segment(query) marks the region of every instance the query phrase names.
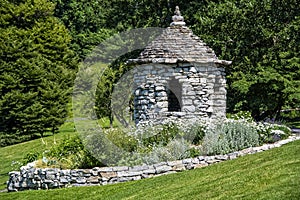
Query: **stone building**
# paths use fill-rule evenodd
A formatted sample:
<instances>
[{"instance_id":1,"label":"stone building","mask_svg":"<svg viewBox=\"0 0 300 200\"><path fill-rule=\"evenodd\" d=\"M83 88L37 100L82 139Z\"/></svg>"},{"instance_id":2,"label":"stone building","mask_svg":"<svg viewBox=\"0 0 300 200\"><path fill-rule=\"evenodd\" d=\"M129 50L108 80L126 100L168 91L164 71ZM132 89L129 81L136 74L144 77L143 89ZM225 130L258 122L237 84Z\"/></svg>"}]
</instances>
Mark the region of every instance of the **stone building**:
<instances>
[{"instance_id":1,"label":"stone building","mask_svg":"<svg viewBox=\"0 0 300 200\"><path fill-rule=\"evenodd\" d=\"M168 117L174 117L189 118L197 116L210 118L221 117L225 117L226 111L226 94L225 65L229 65L231 61L219 60L212 49L210 48L186 26L183 18L181 15L178 7L176 7L175 15L172 18L173 23L167 28L142 51L138 58L129 60L128 63L135 65L134 81L137 87L134 93L134 119L136 124L142 121L149 120L158 120Z\"/></svg>"}]
</instances>

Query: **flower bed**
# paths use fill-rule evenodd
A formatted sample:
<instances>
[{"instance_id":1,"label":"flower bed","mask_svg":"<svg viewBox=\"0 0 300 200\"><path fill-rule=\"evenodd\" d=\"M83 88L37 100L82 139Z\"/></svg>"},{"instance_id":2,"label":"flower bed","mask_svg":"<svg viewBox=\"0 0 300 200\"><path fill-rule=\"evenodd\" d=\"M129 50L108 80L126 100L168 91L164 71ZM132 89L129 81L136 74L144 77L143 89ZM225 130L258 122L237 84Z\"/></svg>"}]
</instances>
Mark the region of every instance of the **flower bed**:
<instances>
[{"instance_id":1,"label":"flower bed","mask_svg":"<svg viewBox=\"0 0 300 200\"><path fill-rule=\"evenodd\" d=\"M155 164L134 166L130 167L126 166L110 167L101 167L103 168L96 167L92 169L82 169L66 170L54 168L48 168L42 169L38 168L34 168L34 163L31 163L21 168L20 171L13 171L9 173L9 179L7 183L7 188L9 192L33 189L49 189L66 187L79 186L102 185L117 183L135 180L167 174L174 173L181 171L204 167L216 163L234 159L238 157L259 152L260 152L274 148L295 140L300 139L300 136L294 136L289 137L288 139L278 141L273 144L265 144L261 146L248 148L223 155L205 156L198 156L194 158L191 158L166 162L162 162Z\"/></svg>"}]
</instances>

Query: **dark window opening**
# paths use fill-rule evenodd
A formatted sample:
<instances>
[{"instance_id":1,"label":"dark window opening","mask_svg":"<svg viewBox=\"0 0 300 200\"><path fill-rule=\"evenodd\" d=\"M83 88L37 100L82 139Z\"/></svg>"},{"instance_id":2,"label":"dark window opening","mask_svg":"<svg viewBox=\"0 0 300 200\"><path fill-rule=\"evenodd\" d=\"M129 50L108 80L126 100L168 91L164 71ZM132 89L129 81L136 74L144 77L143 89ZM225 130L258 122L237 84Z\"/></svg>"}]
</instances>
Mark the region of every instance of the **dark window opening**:
<instances>
[{"instance_id":1,"label":"dark window opening","mask_svg":"<svg viewBox=\"0 0 300 200\"><path fill-rule=\"evenodd\" d=\"M167 91L168 97L168 111L173 112L180 112L181 110L181 101L182 87L178 80L173 77L169 82L168 89L168 93Z\"/></svg>"}]
</instances>

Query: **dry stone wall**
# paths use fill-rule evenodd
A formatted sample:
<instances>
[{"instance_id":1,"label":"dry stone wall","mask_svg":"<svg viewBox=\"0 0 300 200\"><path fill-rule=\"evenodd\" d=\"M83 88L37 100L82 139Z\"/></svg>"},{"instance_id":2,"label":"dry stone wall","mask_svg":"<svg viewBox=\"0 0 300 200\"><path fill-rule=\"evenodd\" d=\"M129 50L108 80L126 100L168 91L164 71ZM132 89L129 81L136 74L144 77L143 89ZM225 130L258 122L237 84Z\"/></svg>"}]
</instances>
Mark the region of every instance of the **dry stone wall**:
<instances>
[{"instance_id":1,"label":"dry stone wall","mask_svg":"<svg viewBox=\"0 0 300 200\"><path fill-rule=\"evenodd\" d=\"M203 117L210 118L225 117L226 109L226 90L225 69L217 67L214 63L180 63L182 64L168 65L146 65L138 67L137 72L134 73L134 80L137 87L134 93L134 118L136 123L147 120L159 119L172 116L189 118L190 117ZM178 101L178 105L170 105L170 102L174 101L174 97L170 100L170 93L172 93Z\"/></svg>"},{"instance_id":2,"label":"dry stone wall","mask_svg":"<svg viewBox=\"0 0 300 200\"><path fill-rule=\"evenodd\" d=\"M146 165L129 167L125 166L115 167L101 167L103 168L96 167L92 169L83 169L65 170L53 168L40 169L35 167L32 163L26 166L21 167L20 171L13 171L9 173L9 179L7 183L7 188L9 192L33 189L37 190L40 189L48 189L78 186L105 185L135 180L138 180L151 177L174 173L187 170L204 167L216 163L228 160L231 160L244 155L257 153L277 147L300 138L300 136L293 136L285 140L279 141L273 144L268 144L258 147L252 147L225 155L207 156L199 156L199 157L160 163L152 165Z\"/></svg>"}]
</instances>

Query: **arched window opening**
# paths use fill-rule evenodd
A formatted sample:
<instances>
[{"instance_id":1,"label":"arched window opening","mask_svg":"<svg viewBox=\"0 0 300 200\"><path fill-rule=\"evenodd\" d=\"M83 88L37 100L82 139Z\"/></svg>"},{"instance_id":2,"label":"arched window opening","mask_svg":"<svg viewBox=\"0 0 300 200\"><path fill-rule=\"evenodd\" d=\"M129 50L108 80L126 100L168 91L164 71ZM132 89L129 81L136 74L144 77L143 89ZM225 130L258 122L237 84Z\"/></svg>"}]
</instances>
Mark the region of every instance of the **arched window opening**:
<instances>
[{"instance_id":1,"label":"arched window opening","mask_svg":"<svg viewBox=\"0 0 300 200\"><path fill-rule=\"evenodd\" d=\"M182 87L178 80L173 77L172 77L170 81L169 81L167 94L168 96L168 111L173 112L180 112L181 110L181 101L182 91Z\"/></svg>"}]
</instances>

